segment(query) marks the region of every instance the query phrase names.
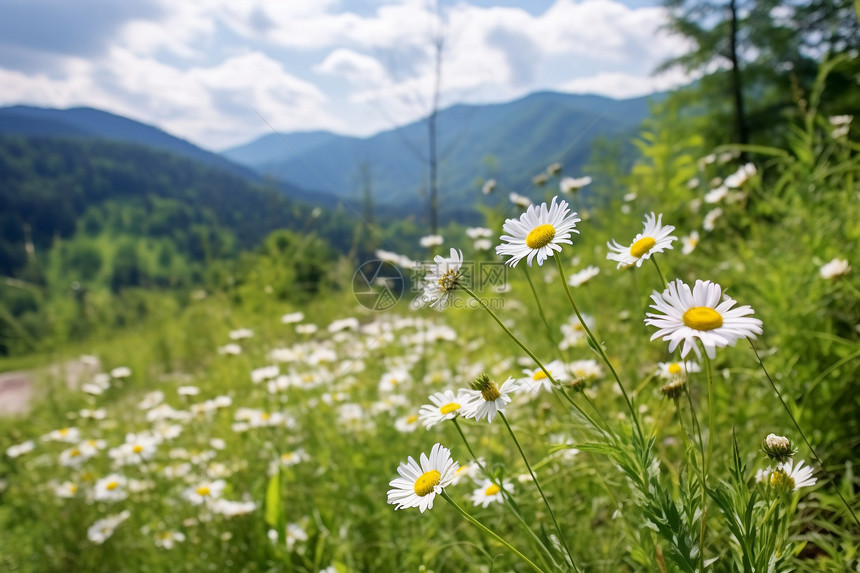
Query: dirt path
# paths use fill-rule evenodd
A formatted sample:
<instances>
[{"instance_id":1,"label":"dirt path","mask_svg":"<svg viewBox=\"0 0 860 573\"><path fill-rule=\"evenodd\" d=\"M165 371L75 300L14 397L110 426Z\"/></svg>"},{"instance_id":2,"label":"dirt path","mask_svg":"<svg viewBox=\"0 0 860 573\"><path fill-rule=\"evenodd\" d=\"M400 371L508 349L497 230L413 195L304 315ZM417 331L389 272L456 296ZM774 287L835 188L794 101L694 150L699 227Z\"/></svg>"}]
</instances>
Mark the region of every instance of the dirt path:
<instances>
[{"instance_id":1,"label":"dirt path","mask_svg":"<svg viewBox=\"0 0 860 573\"><path fill-rule=\"evenodd\" d=\"M61 377L70 388L75 389L101 369L97 361L89 360L72 360L64 364L54 364L37 370L0 373L0 416L9 416L26 414L30 410L30 405L36 394L36 379L46 375L54 378Z\"/></svg>"},{"instance_id":2,"label":"dirt path","mask_svg":"<svg viewBox=\"0 0 860 573\"><path fill-rule=\"evenodd\" d=\"M30 402L34 394L33 383L33 373L26 371L20 371L16 372L8 372L0 374L0 416L18 415L26 413L29 409Z\"/></svg>"}]
</instances>

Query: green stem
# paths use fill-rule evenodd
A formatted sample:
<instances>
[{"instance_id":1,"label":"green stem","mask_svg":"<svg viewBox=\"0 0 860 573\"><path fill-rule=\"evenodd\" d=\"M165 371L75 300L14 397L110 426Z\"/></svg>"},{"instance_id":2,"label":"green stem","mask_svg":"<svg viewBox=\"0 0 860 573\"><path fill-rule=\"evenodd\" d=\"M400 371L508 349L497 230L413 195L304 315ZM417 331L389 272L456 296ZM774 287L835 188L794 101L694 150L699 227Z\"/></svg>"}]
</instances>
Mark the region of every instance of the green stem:
<instances>
[{"instance_id":1,"label":"green stem","mask_svg":"<svg viewBox=\"0 0 860 573\"><path fill-rule=\"evenodd\" d=\"M578 319L586 332L592 346L599 354L613 375L619 387L626 402L636 429L640 437L644 437L634 408L631 400L615 369L609 360L602 347L596 339L583 318L574 300L565 276L561 261L558 256L554 256L560 275L561 280L568 299Z\"/></svg>"},{"instance_id":2,"label":"green stem","mask_svg":"<svg viewBox=\"0 0 860 573\"><path fill-rule=\"evenodd\" d=\"M702 519L700 539L700 565L704 568L704 551L706 531L707 501L706 493L714 442L716 437L715 424L715 407L713 391L712 370L711 361L703 345L703 357L706 368L706 375L708 391L708 407L709 435L707 451L707 455L704 461L704 469L702 481L703 492L702 499Z\"/></svg>"},{"instance_id":3,"label":"green stem","mask_svg":"<svg viewBox=\"0 0 860 573\"><path fill-rule=\"evenodd\" d=\"M552 374L530 349L524 344L520 340L501 320L486 304L483 300L478 297L473 291L464 285L457 283L457 286L474 299L493 319L506 334L526 353L543 372L553 385L560 388L560 384L555 379ZM574 407L597 427L591 418L576 404L571 402Z\"/></svg>"},{"instance_id":4,"label":"green stem","mask_svg":"<svg viewBox=\"0 0 860 573\"><path fill-rule=\"evenodd\" d=\"M700 468L699 475L702 487L701 498L702 511L699 546L700 564L700 569L704 572L704 545L706 530L705 512L707 507L707 497L706 474L704 468ZM705 462L704 442L701 430L689 390L689 384L685 389L685 393L687 397L691 412L691 417L698 439L699 452L704 466Z\"/></svg>"},{"instance_id":5,"label":"green stem","mask_svg":"<svg viewBox=\"0 0 860 573\"><path fill-rule=\"evenodd\" d=\"M771 386L791 420L807 446L811 454L815 459L824 474L835 490L843 504L851 515L855 523L860 527L860 521L857 516L844 497L835 481L833 477L826 469L823 463L813 448L792 412L763 363L751 339L747 338L749 343L759 364Z\"/></svg>"},{"instance_id":6,"label":"green stem","mask_svg":"<svg viewBox=\"0 0 860 573\"><path fill-rule=\"evenodd\" d=\"M658 263L656 258L656 254L652 254L650 258L654 265L661 280L664 289L668 289L668 284L666 279Z\"/></svg>"},{"instance_id":7,"label":"green stem","mask_svg":"<svg viewBox=\"0 0 860 573\"><path fill-rule=\"evenodd\" d=\"M499 412L499 416L503 421L511 436L525 464L532 479L535 484L550 515L560 540L567 554L570 563L575 571L579 571L554 513L543 491L539 481L536 475L533 471L521 446L506 417L503 412Z\"/></svg>"},{"instance_id":8,"label":"green stem","mask_svg":"<svg viewBox=\"0 0 860 573\"><path fill-rule=\"evenodd\" d=\"M446 492L442 491L441 496L444 499L464 518L485 533L502 544L526 563L533 570L537 573L546 573L532 561L524 555L503 538L485 526L476 519L470 515L452 500Z\"/></svg>"},{"instance_id":9,"label":"green stem","mask_svg":"<svg viewBox=\"0 0 860 573\"><path fill-rule=\"evenodd\" d=\"M471 456L482 472L491 482L498 486L503 498L506 502L515 516L521 524L527 530L538 545L546 554L552 562L551 567L557 569L557 564L550 550L531 528L519 511L516 504L510 494L505 488L502 480L495 480L475 454L459 424L456 417L451 419ZM544 564L549 565L543 558Z\"/></svg>"},{"instance_id":10,"label":"green stem","mask_svg":"<svg viewBox=\"0 0 860 573\"><path fill-rule=\"evenodd\" d=\"M547 319L538 295L535 288L528 269L528 265L523 266L527 280L536 302L540 317L546 329L548 339L553 347L557 349L557 344L553 338L552 331Z\"/></svg>"}]
</instances>

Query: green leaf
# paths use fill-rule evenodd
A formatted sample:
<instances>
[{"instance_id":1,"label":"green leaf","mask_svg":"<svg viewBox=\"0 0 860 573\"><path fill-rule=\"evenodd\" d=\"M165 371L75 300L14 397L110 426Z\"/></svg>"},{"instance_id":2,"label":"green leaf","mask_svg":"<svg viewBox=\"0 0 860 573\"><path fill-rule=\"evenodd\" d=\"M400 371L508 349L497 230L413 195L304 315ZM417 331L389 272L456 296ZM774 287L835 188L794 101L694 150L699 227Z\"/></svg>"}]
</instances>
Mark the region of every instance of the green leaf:
<instances>
[{"instance_id":1,"label":"green leaf","mask_svg":"<svg viewBox=\"0 0 860 573\"><path fill-rule=\"evenodd\" d=\"M277 530L280 536L284 534L285 520L281 495L281 473L279 469L270 479L267 488L265 500L265 511L264 518L266 523Z\"/></svg>"}]
</instances>

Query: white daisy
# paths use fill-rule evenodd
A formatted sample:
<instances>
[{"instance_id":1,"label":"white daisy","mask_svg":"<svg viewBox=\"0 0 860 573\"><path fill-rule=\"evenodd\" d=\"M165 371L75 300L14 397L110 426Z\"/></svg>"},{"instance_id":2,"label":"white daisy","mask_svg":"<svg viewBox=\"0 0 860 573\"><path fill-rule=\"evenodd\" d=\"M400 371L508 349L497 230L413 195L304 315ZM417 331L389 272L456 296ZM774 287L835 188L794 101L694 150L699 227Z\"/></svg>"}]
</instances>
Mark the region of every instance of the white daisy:
<instances>
[{"instance_id":1,"label":"white daisy","mask_svg":"<svg viewBox=\"0 0 860 573\"><path fill-rule=\"evenodd\" d=\"M281 317L281 322L284 324L298 323L304 320L304 313L299 311L300 312L296 312L285 314Z\"/></svg>"},{"instance_id":2,"label":"white daisy","mask_svg":"<svg viewBox=\"0 0 860 573\"><path fill-rule=\"evenodd\" d=\"M801 488L815 485L817 478L813 477L813 469L808 466L804 466L805 461L801 460L795 465L793 459L779 464L774 468L769 467L756 473L756 480L778 490L782 490L786 492L797 491Z\"/></svg>"},{"instance_id":3,"label":"white daisy","mask_svg":"<svg viewBox=\"0 0 860 573\"><path fill-rule=\"evenodd\" d=\"M703 223L703 229L710 232L715 229L716 221L721 217L723 213L723 209L718 207L708 212L705 216Z\"/></svg>"},{"instance_id":4,"label":"white daisy","mask_svg":"<svg viewBox=\"0 0 860 573\"><path fill-rule=\"evenodd\" d=\"M566 177L561 180L559 184L561 193L571 193L579 190L592 182L592 178L587 176L579 178Z\"/></svg>"},{"instance_id":5,"label":"white daisy","mask_svg":"<svg viewBox=\"0 0 860 573\"><path fill-rule=\"evenodd\" d=\"M297 542L305 542L309 538L307 533L298 523L290 523L286 525L285 540L288 551L292 551Z\"/></svg>"},{"instance_id":6,"label":"white daisy","mask_svg":"<svg viewBox=\"0 0 860 573\"><path fill-rule=\"evenodd\" d=\"M183 497L194 505L199 505L208 501L220 498L224 491L226 484L224 480L220 479L209 482L203 482L195 486L190 487L183 492Z\"/></svg>"},{"instance_id":7,"label":"white daisy","mask_svg":"<svg viewBox=\"0 0 860 573\"><path fill-rule=\"evenodd\" d=\"M474 491L471 496L474 506L480 505L485 508L491 504L504 501L501 487L488 479L484 479ZM507 493L511 493L515 490L512 483L507 480L503 480L502 485Z\"/></svg>"},{"instance_id":8,"label":"white daisy","mask_svg":"<svg viewBox=\"0 0 860 573\"><path fill-rule=\"evenodd\" d=\"M185 541L186 537L182 532L172 531L165 531L155 536L155 546L165 549L172 549L176 543Z\"/></svg>"},{"instance_id":9,"label":"white daisy","mask_svg":"<svg viewBox=\"0 0 860 573\"><path fill-rule=\"evenodd\" d=\"M32 440L28 440L26 441L9 447L6 451L7 456L11 458L16 458L27 453L31 452L35 447L35 442Z\"/></svg>"},{"instance_id":10,"label":"white daisy","mask_svg":"<svg viewBox=\"0 0 860 573\"><path fill-rule=\"evenodd\" d=\"M471 239L475 239L488 238L492 236L492 230L488 228L482 227L471 227L466 229L465 234Z\"/></svg>"},{"instance_id":11,"label":"white daisy","mask_svg":"<svg viewBox=\"0 0 860 573\"><path fill-rule=\"evenodd\" d=\"M568 279L568 284L572 287L578 287L585 284L598 275L600 271L598 267L591 265L584 269L571 275Z\"/></svg>"},{"instance_id":12,"label":"white daisy","mask_svg":"<svg viewBox=\"0 0 860 573\"><path fill-rule=\"evenodd\" d=\"M833 258L831 261L820 267L819 271L822 278L829 280L833 280L846 275L851 271L851 267L846 259Z\"/></svg>"},{"instance_id":13,"label":"white daisy","mask_svg":"<svg viewBox=\"0 0 860 573\"><path fill-rule=\"evenodd\" d=\"M597 379L603 376L603 370L596 360L590 359L584 359L571 362L566 366L570 375L575 380L590 380Z\"/></svg>"},{"instance_id":14,"label":"white daisy","mask_svg":"<svg viewBox=\"0 0 860 573\"><path fill-rule=\"evenodd\" d=\"M513 204L522 208L528 208L533 204L530 198L516 193L512 191L509 195L509 199Z\"/></svg>"},{"instance_id":15,"label":"white daisy","mask_svg":"<svg viewBox=\"0 0 860 573\"><path fill-rule=\"evenodd\" d=\"M403 433L413 432L418 426L419 420L419 416L414 414L402 416L396 419L394 425L395 429Z\"/></svg>"},{"instance_id":16,"label":"white daisy","mask_svg":"<svg viewBox=\"0 0 860 573\"><path fill-rule=\"evenodd\" d=\"M423 452L420 456L420 464L410 456L406 463L401 463L397 470L400 476L389 483L392 488L387 493L389 504L396 504L395 510L414 507L418 507L421 512L432 508L435 496L451 483L458 468L458 463L451 459L450 450L437 443L432 447L429 459Z\"/></svg>"},{"instance_id":17,"label":"white daisy","mask_svg":"<svg viewBox=\"0 0 860 573\"><path fill-rule=\"evenodd\" d=\"M444 241L443 237L440 235L429 235L420 238L420 245L424 247L429 248L442 245Z\"/></svg>"},{"instance_id":18,"label":"white daisy","mask_svg":"<svg viewBox=\"0 0 860 573\"><path fill-rule=\"evenodd\" d=\"M755 165L751 163L748 163L739 167L736 172L726 177L723 183L729 188L737 188L743 185L748 180L757 173Z\"/></svg>"},{"instance_id":19,"label":"white daisy","mask_svg":"<svg viewBox=\"0 0 860 573\"><path fill-rule=\"evenodd\" d=\"M433 405L422 405L419 409L419 421L428 429L445 420L453 419L460 413L462 406L465 401L464 397L455 395L453 391L449 390L432 394L429 398Z\"/></svg>"},{"instance_id":20,"label":"white daisy","mask_svg":"<svg viewBox=\"0 0 860 573\"><path fill-rule=\"evenodd\" d=\"M491 423L498 412L503 412L508 403L512 400L509 394L517 390L519 385L511 376L499 387L485 375L481 375L473 384L471 389L462 389L459 394L466 400L461 413L464 418L486 419Z\"/></svg>"},{"instance_id":21,"label":"white daisy","mask_svg":"<svg viewBox=\"0 0 860 573\"><path fill-rule=\"evenodd\" d=\"M497 183L495 179L489 179L483 184L482 189L482 193L485 195L489 195L496 187Z\"/></svg>"},{"instance_id":22,"label":"white daisy","mask_svg":"<svg viewBox=\"0 0 860 573\"><path fill-rule=\"evenodd\" d=\"M253 330L246 328L242 328L231 331L228 336L232 340L238 340L250 338L254 336Z\"/></svg>"},{"instance_id":23,"label":"white daisy","mask_svg":"<svg viewBox=\"0 0 860 573\"><path fill-rule=\"evenodd\" d=\"M687 255L693 252L697 246L700 240L700 236L698 231L692 231L690 234L681 238L682 246L682 254Z\"/></svg>"},{"instance_id":24,"label":"white daisy","mask_svg":"<svg viewBox=\"0 0 860 573\"><path fill-rule=\"evenodd\" d=\"M619 262L617 268L634 265L641 267L643 261L648 259L654 253L659 253L672 248L671 243L678 238L669 234L674 230L674 226L661 224L662 214L655 216L653 212L645 217L644 230L635 236L630 246L623 246L614 241L606 244L612 252L607 255L607 259Z\"/></svg>"},{"instance_id":25,"label":"white daisy","mask_svg":"<svg viewBox=\"0 0 860 573\"><path fill-rule=\"evenodd\" d=\"M518 390L523 391L536 395L542 391L551 392L553 388L552 382L550 380L541 368L536 368L532 369L523 369L524 376L517 379L518 386ZM554 360L545 366L554 379L558 382L560 377L566 376L566 366L560 360Z\"/></svg>"},{"instance_id":26,"label":"white daisy","mask_svg":"<svg viewBox=\"0 0 860 573\"><path fill-rule=\"evenodd\" d=\"M663 293L653 292L651 296L654 303L650 307L664 314L647 313L646 325L657 327L658 331L652 335L651 340L659 338L669 342L670 353L683 341L681 357L685 357L693 348L698 356L700 351L694 342L697 337L702 343L709 358L715 358L715 348L733 345L739 338L748 337L762 333L762 321L746 316L755 312L747 305L732 309L737 302L731 298L723 295L720 285L707 281L697 280L692 290L679 279L670 283Z\"/></svg>"},{"instance_id":27,"label":"white daisy","mask_svg":"<svg viewBox=\"0 0 860 573\"><path fill-rule=\"evenodd\" d=\"M92 543L99 544L103 544L106 540L112 536L118 526L131 516L129 510L125 510L120 513L98 520L91 526L87 529L87 537Z\"/></svg>"},{"instance_id":28,"label":"white daisy","mask_svg":"<svg viewBox=\"0 0 860 573\"><path fill-rule=\"evenodd\" d=\"M98 480L94 487L93 494L95 501L120 501L124 499L128 496L127 487L127 480L124 476L116 474L111 474Z\"/></svg>"},{"instance_id":29,"label":"white daisy","mask_svg":"<svg viewBox=\"0 0 860 573\"><path fill-rule=\"evenodd\" d=\"M694 372L700 372L701 368L698 363L691 361L682 361L680 362L660 362L656 373L659 378L667 380L671 380L680 375L685 375Z\"/></svg>"},{"instance_id":30,"label":"white daisy","mask_svg":"<svg viewBox=\"0 0 860 573\"><path fill-rule=\"evenodd\" d=\"M482 472L481 468L485 466L485 460L480 456L477 460L461 465L456 471L451 485L456 485L465 478L468 478L475 481Z\"/></svg>"},{"instance_id":31,"label":"white daisy","mask_svg":"<svg viewBox=\"0 0 860 573\"><path fill-rule=\"evenodd\" d=\"M424 303L438 310L443 310L450 294L456 287L461 275L460 269L463 262L462 252L451 247L448 259L437 254L434 258L435 265L426 273L423 297Z\"/></svg>"},{"instance_id":32,"label":"white daisy","mask_svg":"<svg viewBox=\"0 0 860 573\"><path fill-rule=\"evenodd\" d=\"M544 261L556 251L561 251L561 244L572 244L571 233L579 233L575 226L580 220L575 212L571 212L566 201L556 203L557 197L553 197L549 209L544 202L538 207L532 205L517 219L507 219L503 227L505 234L500 237L504 243L496 247L496 254L512 257L506 263L513 267L524 258L527 258L527 264L531 266L533 259L537 259L538 265L542 265Z\"/></svg>"}]
</instances>

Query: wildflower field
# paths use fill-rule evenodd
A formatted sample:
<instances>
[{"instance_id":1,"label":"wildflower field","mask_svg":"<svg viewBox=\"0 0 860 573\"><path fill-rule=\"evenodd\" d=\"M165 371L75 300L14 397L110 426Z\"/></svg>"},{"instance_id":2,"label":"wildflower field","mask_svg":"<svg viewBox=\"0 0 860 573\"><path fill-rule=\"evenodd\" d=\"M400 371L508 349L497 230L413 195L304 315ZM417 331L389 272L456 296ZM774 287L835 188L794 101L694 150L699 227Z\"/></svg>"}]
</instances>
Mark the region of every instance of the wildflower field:
<instances>
[{"instance_id":1,"label":"wildflower field","mask_svg":"<svg viewBox=\"0 0 860 573\"><path fill-rule=\"evenodd\" d=\"M236 292L218 292L99 340L73 341L46 356L29 414L0 418L0 568L4 571L244 571L335 572L454 571L860 571L860 483L854 471L860 432L860 279L856 268L860 229L860 147L830 122L812 106L784 148L703 150L653 126L638 141L639 159L622 184L601 196L585 194L589 180L566 177L554 169L503 208L486 208L483 227L451 227L408 248L384 245L375 258L404 278L400 300L389 300L391 281L374 281L367 293L355 292L353 263L331 264L332 287L299 305L269 296L264 272Z\"/></svg>"}]
</instances>

